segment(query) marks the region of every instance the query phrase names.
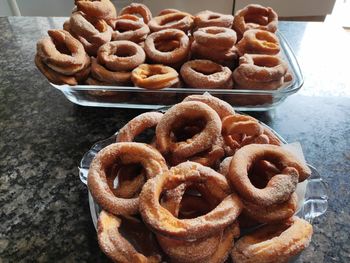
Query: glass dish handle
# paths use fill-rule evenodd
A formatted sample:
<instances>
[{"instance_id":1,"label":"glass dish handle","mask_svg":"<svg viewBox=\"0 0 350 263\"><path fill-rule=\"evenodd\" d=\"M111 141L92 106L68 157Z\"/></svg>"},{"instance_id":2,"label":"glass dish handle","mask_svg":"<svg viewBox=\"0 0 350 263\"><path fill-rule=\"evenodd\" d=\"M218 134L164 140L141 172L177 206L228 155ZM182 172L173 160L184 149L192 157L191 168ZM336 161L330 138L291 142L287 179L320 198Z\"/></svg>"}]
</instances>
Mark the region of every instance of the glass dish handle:
<instances>
[{"instance_id":1,"label":"glass dish handle","mask_svg":"<svg viewBox=\"0 0 350 263\"><path fill-rule=\"evenodd\" d=\"M321 177L317 170L312 166L308 165L312 172L310 177L308 180L305 196L304 204L302 208L298 214L299 217L303 218L313 224L314 219L324 214L328 207L328 185Z\"/></svg>"}]
</instances>

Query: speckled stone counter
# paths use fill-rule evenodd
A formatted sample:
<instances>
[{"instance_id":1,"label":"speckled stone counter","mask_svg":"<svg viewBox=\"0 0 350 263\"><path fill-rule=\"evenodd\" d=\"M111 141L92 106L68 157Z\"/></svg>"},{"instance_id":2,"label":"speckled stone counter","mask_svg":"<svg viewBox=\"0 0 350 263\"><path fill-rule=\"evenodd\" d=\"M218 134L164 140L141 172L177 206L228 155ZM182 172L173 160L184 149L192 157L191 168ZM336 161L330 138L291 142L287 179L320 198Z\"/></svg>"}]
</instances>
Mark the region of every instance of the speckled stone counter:
<instances>
[{"instance_id":1,"label":"speckled stone counter","mask_svg":"<svg viewBox=\"0 0 350 263\"><path fill-rule=\"evenodd\" d=\"M131 118L139 114L137 110L90 108L73 105L61 93L50 86L47 81L36 69L33 62L36 41L50 28L61 28L64 18L42 18L10 17L0 19L0 220L0 262L108 262L107 258L100 252L96 239L96 234L90 216L86 188L79 179L77 166L82 156L94 142L110 136ZM302 143L306 159L317 168L329 186L329 207L326 214L315 220L313 238L310 246L302 255L300 262L350 262L350 195L350 73L349 69L350 53L350 39L339 29L319 23L284 23L280 24L280 29L289 41L297 56L305 77L305 84L297 94L290 97L275 110L265 113L251 113L272 127L288 141L298 141Z\"/></svg>"}]
</instances>

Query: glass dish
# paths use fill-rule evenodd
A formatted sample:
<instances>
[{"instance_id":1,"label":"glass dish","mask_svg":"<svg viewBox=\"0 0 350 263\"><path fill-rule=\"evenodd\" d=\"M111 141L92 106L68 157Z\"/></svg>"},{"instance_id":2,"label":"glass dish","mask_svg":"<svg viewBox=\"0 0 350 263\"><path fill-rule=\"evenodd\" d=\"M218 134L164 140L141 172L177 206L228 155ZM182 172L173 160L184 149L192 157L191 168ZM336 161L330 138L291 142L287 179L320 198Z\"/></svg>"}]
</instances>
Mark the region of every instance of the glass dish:
<instances>
[{"instance_id":1,"label":"glass dish","mask_svg":"<svg viewBox=\"0 0 350 263\"><path fill-rule=\"evenodd\" d=\"M326 184L322 179L316 168L308 164L312 172L306 183L302 186L306 187L302 204L300 205L296 215L312 223L313 219L320 216L326 212L328 205L328 198L327 191L328 193L328 188ZM100 150L109 145L115 142L118 133L116 133L109 138L100 141L94 144L88 152L86 152L81 161L79 167L79 172L80 180L87 186L87 178L90 165L93 159ZM89 191L88 197L89 201L90 211L93 223L96 229L98 216L101 210L98 204L94 200L92 196ZM268 128L285 144L287 143L280 135L263 123L261 122L259 123Z\"/></svg>"},{"instance_id":2,"label":"glass dish","mask_svg":"<svg viewBox=\"0 0 350 263\"><path fill-rule=\"evenodd\" d=\"M67 99L76 104L86 106L124 108L147 109L158 109L168 105L175 104L181 101L187 96L191 94L201 94L207 92L228 102L236 109L242 111L247 111L251 110L258 111L263 111L271 109L275 107L282 102L289 96L297 92L303 86L303 77L296 58L291 48L282 33L277 32L281 47L281 54L283 58L287 63L291 73L294 79L278 90L249 90L227 89L203 89L181 88L167 88L160 90L148 90L136 87L114 86L103 86L81 85L72 86L66 85L57 85L50 83L53 87L59 90L65 95Z\"/></svg>"}]
</instances>

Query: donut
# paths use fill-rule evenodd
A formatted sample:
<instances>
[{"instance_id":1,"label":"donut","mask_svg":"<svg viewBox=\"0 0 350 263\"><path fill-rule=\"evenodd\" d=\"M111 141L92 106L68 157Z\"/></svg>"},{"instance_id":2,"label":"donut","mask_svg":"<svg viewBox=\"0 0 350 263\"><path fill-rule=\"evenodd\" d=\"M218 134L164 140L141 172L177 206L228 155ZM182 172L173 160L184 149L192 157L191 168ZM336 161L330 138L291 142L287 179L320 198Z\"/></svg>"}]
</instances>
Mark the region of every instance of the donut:
<instances>
[{"instance_id":1,"label":"donut","mask_svg":"<svg viewBox=\"0 0 350 263\"><path fill-rule=\"evenodd\" d=\"M243 198L247 201L263 206L267 206L280 203L287 201L295 190L298 182L301 182L308 178L311 172L307 165L302 162L290 152L279 146L264 144L252 144L240 148L234 155L230 164L228 177L234 188L239 194ZM255 187L250 180L248 176L248 172L255 162L261 160L267 160L277 167L281 173L274 176L270 179L265 188L261 189Z\"/></svg>"},{"instance_id":2,"label":"donut","mask_svg":"<svg viewBox=\"0 0 350 263\"><path fill-rule=\"evenodd\" d=\"M147 112L137 116L127 123L125 126L120 129L116 138L116 142L132 142L136 136L140 134L147 129L154 127L157 125L163 116L163 114L159 112Z\"/></svg>"},{"instance_id":3,"label":"donut","mask_svg":"<svg viewBox=\"0 0 350 263\"><path fill-rule=\"evenodd\" d=\"M210 236L221 231L233 223L241 212L242 204L236 193L231 193L230 187L227 182L225 177L209 168L193 162L186 162L170 169L168 173L165 173L161 176L157 176L147 181L142 190L140 196L140 212L143 219L147 226L158 234L179 239L198 239ZM200 183L204 185L208 185L212 196L221 202L209 213L193 219L179 219L174 216L159 204L159 199L162 192L171 188L175 188L182 183L189 184L196 184Z\"/></svg>"},{"instance_id":4,"label":"donut","mask_svg":"<svg viewBox=\"0 0 350 263\"><path fill-rule=\"evenodd\" d=\"M251 218L256 221L260 223L270 223L268 224L279 222L286 220L294 215L296 211L297 207L297 196L294 192L290 198L290 199L282 203L278 204L270 205L272 206L262 207L261 205L257 205L253 203L247 202L243 200L242 201L244 205L243 213L244 213Z\"/></svg>"},{"instance_id":5,"label":"donut","mask_svg":"<svg viewBox=\"0 0 350 263\"><path fill-rule=\"evenodd\" d=\"M146 39L144 48L147 55L153 62L168 65L175 64L187 60L189 55L190 47L189 39L187 35L183 31L176 29L166 29L161 31L150 34ZM173 50L164 52L156 49L156 42L169 42L174 41L178 42L178 46Z\"/></svg>"},{"instance_id":6,"label":"donut","mask_svg":"<svg viewBox=\"0 0 350 263\"><path fill-rule=\"evenodd\" d=\"M175 158L187 158L211 148L212 144L217 141L221 131L221 120L217 113L211 108L202 102L192 101L182 102L171 107L163 116L156 128L156 135L157 149L163 154L167 154L171 153ZM192 140L182 141L175 142L170 133L177 127L181 127L182 124L188 123L199 119L205 123L202 131L194 136L193 136Z\"/></svg>"},{"instance_id":7,"label":"donut","mask_svg":"<svg viewBox=\"0 0 350 263\"><path fill-rule=\"evenodd\" d=\"M76 12L71 15L69 20L64 24L64 28L68 31L82 43L86 51L90 55L96 55L99 47L104 44L110 41L112 36L112 29L105 21L101 19L91 18L87 17L84 13L80 12Z\"/></svg>"},{"instance_id":8,"label":"donut","mask_svg":"<svg viewBox=\"0 0 350 263\"><path fill-rule=\"evenodd\" d=\"M260 5L254 4L250 4L242 9L237 11L234 17L233 24L233 28L237 33L239 37L243 36L244 32L250 29L259 29L268 31L273 33L277 31L278 20L278 16L276 12L272 8L268 7L264 7Z\"/></svg>"},{"instance_id":9,"label":"donut","mask_svg":"<svg viewBox=\"0 0 350 263\"><path fill-rule=\"evenodd\" d=\"M228 15L210 11L208 10L204 10L206 11L202 11L195 15L194 20L195 29L196 28L208 27L212 26L221 27L231 28L233 23L233 19L234 19L232 15Z\"/></svg>"},{"instance_id":10,"label":"donut","mask_svg":"<svg viewBox=\"0 0 350 263\"><path fill-rule=\"evenodd\" d=\"M153 32L154 32L166 29L178 29L183 31L187 33L187 32L193 28L193 20L191 15L187 13L183 12L171 12L155 17L154 17L149 21L148 25L152 33Z\"/></svg>"},{"instance_id":11,"label":"donut","mask_svg":"<svg viewBox=\"0 0 350 263\"><path fill-rule=\"evenodd\" d=\"M136 16L130 15L124 15L114 19L112 23L113 27L112 39L115 40L128 40L137 43L141 42L145 40L150 31L149 27L143 21L139 20Z\"/></svg>"},{"instance_id":12,"label":"donut","mask_svg":"<svg viewBox=\"0 0 350 263\"><path fill-rule=\"evenodd\" d=\"M83 0L75 0L76 8L77 6L77 11L81 11L87 15L87 16L100 19L103 19L107 21L116 17L117 13L115 7L111 1L109 0L95 0L91 1Z\"/></svg>"},{"instance_id":13,"label":"donut","mask_svg":"<svg viewBox=\"0 0 350 263\"><path fill-rule=\"evenodd\" d=\"M280 51L280 46L279 41L276 35L270 32L265 30L256 29L252 29L244 32L242 39L236 45L238 52L240 56L244 55L245 53L254 54L277 55Z\"/></svg>"},{"instance_id":14,"label":"donut","mask_svg":"<svg viewBox=\"0 0 350 263\"><path fill-rule=\"evenodd\" d=\"M128 199L116 197L108 186L107 177L114 175L109 173L113 164L114 164L118 161L122 164L140 164L144 169L147 178L151 178L168 170L164 159L160 153L152 147L146 144L131 142L121 142L112 144L104 148L96 155L91 164L88 175L88 187L94 199L104 210L117 215L129 215L138 213L139 207L139 198L137 197Z\"/></svg>"},{"instance_id":15,"label":"donut","mask_svg":"<svg viewBox=\"0 0 350 263\"><path fill-rule=\"evenodd\" d=\"M101 249L113 262L157 263L162 262L160 252L153 234L143 225L141 221L135 218L120 218L105 211L102 211L99 216L97 224L97 232L98 242ZM137 241L140 246L137 250L124 236L124 234L121 230L122 224L131 224L132 229L137 229L137 235L133 235L132 239ZM141 246L145 252L144 254L139 252ZM144 237L141 241L140 237Z\"/></svg>"},{"instance_id":16,"label":"donut","mask_svg":"<svg viewBox=\"0 0 350 263\"><path fill-rule=\"evenodd\" d=\"M210 26L212 27L208 27L200 28L193 33L194 38L196 42L202 45L213 46L215 46L215 48L222 48L226 49L232 48L232 47L236 42L237 38L236 33L235 31L229 28Z\"/></svg>"},{"instance_id":17,"label":"donut","mask_svg":"<svg viewBox=\"0 0 350 263\"><path fill-rule=\"evenodd\" d=\"M222 119L227 116L236 114L232 106L226 102L213 96L208 93L206 93L202 95L190 95L188 96L183 100L184 102L189 101L198 101L202 102L206 104L214 110L215 110L221 119Z\"/></svg>"},{"instance_id":18,"label":"donut","mask_svg":"<svg viewBox=\"0 0 350 263\"><path fill-rule=\"evenodd\" d=\"M189 87L196 88L212 89L219 88L225 88L224 85L228 82L231 77L232 73L228 67L224 67L216 63L209 60L192 60L187 62L181 67L180 74L184 81Z\"/></svg>"},{"instance_id":19,"label":"donut","mask_svg":"<svg viewBox=\"0 0 350 263\"><path fill-rule=\"evenodd\" d=\"M64 75L70 76L80 71L84 68L90 63L90 59L87 55L82 44L76 39L68 32L64 30L49 30L48 32L49 36L42 39L38 41L37 46L37 55L43 63L54 71Z\"/></svg>"},{"instance_id":20,"label":"donut","mask_svg":"<svg viewBox=\"0 0 350 263\"><path fill-rule=\"evenodd\" d=\"M233 78L238 88L243 89L261 89L272 90L280 88L284 82L284 77L288 69L286 63L282 59L277 56L256 54L246 54L239 58L239 66L234 70L233 74Z\"/></svg>"},{"instance_id":21,"label":"donut","mask_svg":"<svg viewBox=\"0 0 350 263\"><path fill-rule=\"evenodd\" d=\"M131 4L125 7L121 10L119 15L123 15L127 14L138 15L142 17L144 23L147 24L152 18L152 14L150 10L146 5L139 3L131 3Z\"/></svg>"},{"instance_id":22,"label":"donut","mask_svg":"<svg viewBox=\"0 0 350 263\"><path fill-rule=\"evenodd\" d=\"M223 138L227 146L229 146L234 153L237 149L242 147L242 146L255 143L256 144L266 144L270 142L267 136L262 133L264 132L263 128L255 118L246 115L236 114L234 115L230 115L225 117L222 121L222 132Z\"/></svg>"},{"instance_id":23,"label":"donut","mask_svg":"<svg viewBox=\"0 0 350 263\"><path fill-rule=\"evenodd\" d=\"M40 72L52 83L58 85L68 84L69 85L76 85L79 83L84 81L88 76L90 72L90 65L88 64L80 71L70 76L59 73L55 71L46 65L38 55L36 55L35 58L35 63Z\"/></svg>"},{"instance_id":24,"label":"donut","mask_svg":"<svg viewBox=\"0 0 350 263\"><path fill-rule=\"evenodd\" d=\"M109 84L106 86L115 85L127 85L132 82L131 81L131 72L121 71L115 72L117 71L111 71L102 65L100 65L96 59L92 57L91 62L92 60L91 67L91 76L102 83L104 83Z\"/></svg>"},{"instance_id":25,"label":"donut","mask_svg":"<svg viewBox=\"0 0 350 263\"><path fill-rule=\"evenodd\" d=\"M138 45L133 42L125 40L121 40L119 41L114 41L107 43L103 45L99 48L97 58L99 63L103 65L107 68L113 71L128 71L132 70L137 67L145 61L146 56L144 50Z\"/></svg>"},{"instance_id":26,"label":"donut","mask_svg":"<svg viewBox=\"0 0 350 263\"><path fill-rule=\"evenodd\" d=\"M251 263L258 262L262 263L279 262L288 262L291 258L299 253L307 247L310 243L313 231L312 225L306 221L295 216L285 222L278 224L264 226L253 232L243 237L237 241L231 253L232 260L237 263Z\"/></svg>"},{"instance_id":27,"label":"donut","mask_svg":"<svg viewBox=\"0 0 350 263\"><path fill-rule=\"evenodd\" d=\"M141 87L147 89L162 89L168 87L170 87L179 82L178 73L172 68L167 66L156 64L142 64L136 68L132 71L132 75L131 77L132 81L136 86Z\"/></svg>"}]
</instances>

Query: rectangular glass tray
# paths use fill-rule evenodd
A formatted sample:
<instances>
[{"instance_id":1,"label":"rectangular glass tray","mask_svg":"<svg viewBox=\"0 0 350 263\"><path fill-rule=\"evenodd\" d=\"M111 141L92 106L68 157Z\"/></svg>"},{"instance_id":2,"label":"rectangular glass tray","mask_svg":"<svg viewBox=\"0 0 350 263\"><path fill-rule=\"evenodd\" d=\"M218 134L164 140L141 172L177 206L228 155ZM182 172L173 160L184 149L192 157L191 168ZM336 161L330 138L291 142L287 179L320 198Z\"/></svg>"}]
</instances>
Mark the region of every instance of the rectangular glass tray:
<instances>
[{"instance_id":1,"label":"rectangular glass tray","mask_svg":"<svg viewBox=\"0 0 350 263\"><path fill-rule=\"evenodd\" d=\"M53 87L63 92L67 99L76 104L84 106L101 107L126 108L143 109L157 109L180 102L187 96L191 94L201 94L207 92L228 102L236 109L242 111L265 111L273 108L282 102L289 96L297 92L303 86L303 77L296 58L290 46L284 36L280 32L276 32L280 41L281 51L281 56L288 65L290 72L293 76L293 80L286 85L277 90L250 90L228 89L204 89L182 88L167 88L159 90L148 90L136 87L116 86L104 86L82 85L71 86L67 85L57 85L50 83Z\"/></svg>"}]
</instances>

